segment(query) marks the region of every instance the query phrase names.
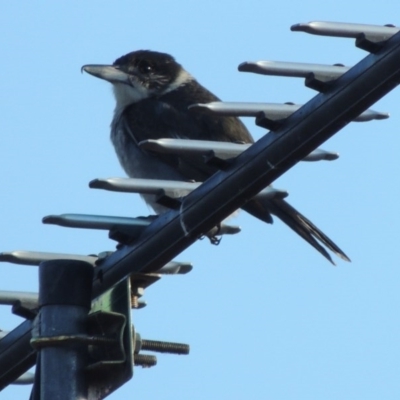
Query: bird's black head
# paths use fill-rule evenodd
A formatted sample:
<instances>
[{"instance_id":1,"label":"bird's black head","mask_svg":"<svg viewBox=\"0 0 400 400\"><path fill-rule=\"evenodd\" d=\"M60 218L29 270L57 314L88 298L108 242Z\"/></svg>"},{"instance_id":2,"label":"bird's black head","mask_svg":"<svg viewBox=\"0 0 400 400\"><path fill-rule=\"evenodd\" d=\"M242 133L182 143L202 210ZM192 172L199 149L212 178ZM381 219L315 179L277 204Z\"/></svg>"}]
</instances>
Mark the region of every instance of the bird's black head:
<instances>
[{"instance_id":1,"label":"bird's black head","mask_svg":"<svg viewBox=\"0 0 400 400\"><path fill-rule=\"evenodd\" d=\"M141 50L129 53L117 59L113 65L130 75L135 77L142 85L150 90L162 91L162 90L175 81L182 69L181 65L176 62L172 56L168 54L146 50Z\"/></svg>"},{"instance_id":2,"label":"bird's black head","mask_svg":"<svg viewBox=\"0 0 400 400\"><path fill-rule=\"evenodd\" d=\"M164 53L146 50L139 50L127 54L117 59L112 66L108 65L86 65L81 68L94 76L110 81L114 86L114 92L118 105L125 105L139 101L151 97L157 97L176 89L180 86L185 84L193 79L171 55Z\"/></svg>"}]
</instances>

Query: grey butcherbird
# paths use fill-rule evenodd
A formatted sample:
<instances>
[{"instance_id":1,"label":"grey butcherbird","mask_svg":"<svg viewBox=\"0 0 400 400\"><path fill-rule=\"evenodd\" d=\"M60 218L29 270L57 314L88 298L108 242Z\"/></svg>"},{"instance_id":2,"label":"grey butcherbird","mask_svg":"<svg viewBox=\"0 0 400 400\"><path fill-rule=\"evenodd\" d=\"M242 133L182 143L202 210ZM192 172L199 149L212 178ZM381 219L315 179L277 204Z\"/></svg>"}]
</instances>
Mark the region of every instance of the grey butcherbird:
<instances>
[{"instance_id":1,"label":"grey butcherbird","mask_svg":"<svg viewBox=\"0 0 400 400\"><path fill-rule=\"evenodd\" d=\"M111 126L111 138L121 165L129 176L133 178L204 181L217 170L192 156L153 154L139 148L138 143L148 139L171 138L222 141L240 143L254 143L253 138L240 120L234 117L217 117L190 111L188 106L198 103L206 103L220 100L205 88L168 54L144 50L139 50L125 55L117 59L113 65L86 65L81 68L93 76L106 80L113 84L116 106ZM310 221L282 199L265 200L253 199L241 208L267 223L273 223L271 214L278 217L330 261L333 262L324 245L344 260L350 261L343 251ZM154 196L148 195L144 198L158 214L166 210L156 202Z\"/></svg>"}]
</instances>

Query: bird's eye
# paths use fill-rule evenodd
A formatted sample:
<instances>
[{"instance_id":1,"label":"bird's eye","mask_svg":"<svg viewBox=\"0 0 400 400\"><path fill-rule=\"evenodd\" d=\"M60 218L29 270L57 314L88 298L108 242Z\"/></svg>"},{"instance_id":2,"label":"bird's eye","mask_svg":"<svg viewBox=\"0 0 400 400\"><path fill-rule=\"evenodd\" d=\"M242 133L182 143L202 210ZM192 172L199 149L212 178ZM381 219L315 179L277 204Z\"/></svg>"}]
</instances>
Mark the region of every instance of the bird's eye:
<instances>
[{"instance_id":1,"label":"bird's eye","mask_svg":"<svg viewBox=\"0 0 400 400\"><path fill-rule=\"evenodd\" d=\"M143 74L147 74L154 71L154 66L149 63L145 61L141 61L138 66L138 68L139 72Z\"/></svg>"}]
</instances>

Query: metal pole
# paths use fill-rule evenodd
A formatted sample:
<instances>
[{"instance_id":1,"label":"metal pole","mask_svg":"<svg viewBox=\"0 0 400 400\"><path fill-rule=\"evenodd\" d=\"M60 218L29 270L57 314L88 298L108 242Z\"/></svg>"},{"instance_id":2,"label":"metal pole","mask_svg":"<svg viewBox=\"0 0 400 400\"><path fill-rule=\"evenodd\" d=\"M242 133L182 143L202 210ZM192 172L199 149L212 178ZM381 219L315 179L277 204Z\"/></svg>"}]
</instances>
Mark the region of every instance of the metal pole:
<instances>
[{"instance_id":1,"label":"metal pole","mask_svg":"<svg viewBox=\"0 0 400 400\"><path fill-rule=\"evenodd\" d=\"M87 364L87 345L82 341L87 333L87 317L91 304L91 291L93 275L93 266L86 262L65 260L54 260L41 263L39 269L39 303L40 309L33 333L37 330L38 336L32 338L31 345L37 349L40 368L40 400L65 400L86 399L88 395L88 387L85 375L85 368Z\"/></svg>"}]
</instances>

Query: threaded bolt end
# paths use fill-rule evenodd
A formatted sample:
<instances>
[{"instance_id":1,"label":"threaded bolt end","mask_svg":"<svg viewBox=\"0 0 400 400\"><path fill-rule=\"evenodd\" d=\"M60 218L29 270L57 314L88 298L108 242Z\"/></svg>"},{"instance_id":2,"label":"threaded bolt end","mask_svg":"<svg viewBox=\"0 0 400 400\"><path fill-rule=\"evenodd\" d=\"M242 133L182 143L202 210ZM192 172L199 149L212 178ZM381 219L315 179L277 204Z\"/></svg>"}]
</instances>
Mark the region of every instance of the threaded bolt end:
<instances>
[{"instance_id":1,"label":"threaded bolt end","mask_svg":"<svg viewBox=\"0 0 400 400\"><path fill-rule=\"evenodd\" d=\"M131 299L131 306L134 310L135 309L139 308L139 300L137 296L132 296Z\"/></svg>"},{"instance_id":2,"label":"threaded bolt end","mask_svg":"<svg viewBox=\"0 0 400 400\"><path fill-rule=\"evenodd\" d=\"M136 366L140 366L144 368L149 368L155 366L157 363L157 359L156 357L152 355L142 354L134 354L134 365Z\"/></svg>"},{"instance_id":3,"label":"threaded bolt end","mask_svg":"<svg viewBox=\"0 0 400 400\"><path fill-rule=\"evenodd\" d=\"M158 341L152 340L142 339L141 345L141 349L144 350L154 351L162 353L181 354L189 354L190 346L186 344L170 342Z\"/></svg>"}]
</instances>

